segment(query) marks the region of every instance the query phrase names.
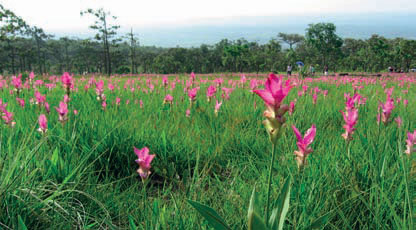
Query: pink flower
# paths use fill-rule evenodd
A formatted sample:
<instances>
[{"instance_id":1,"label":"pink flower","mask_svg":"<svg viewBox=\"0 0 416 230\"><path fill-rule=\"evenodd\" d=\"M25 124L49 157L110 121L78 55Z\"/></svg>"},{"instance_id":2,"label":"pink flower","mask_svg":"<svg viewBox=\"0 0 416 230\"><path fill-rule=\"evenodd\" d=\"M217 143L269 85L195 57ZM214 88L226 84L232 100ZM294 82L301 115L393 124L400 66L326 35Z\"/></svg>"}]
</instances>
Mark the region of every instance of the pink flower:
<instances>
[{"instance_id":1,"label":"pink flower","mask_svg":"<svg viewBox=\"0 0 416 230\"><path fill-rule=\"evenodd\" d=\"M69 96L66 94L64 96L64 100L62 100L66 103L68 103L70 100Z\"/></svg>"},{"instance_id":2,"label":"pink flower","mask_svg":"<svg viewBox=\"0 0 416 230\"><path fill-rule=\"evenodd\" d=\"M105 81L101 80L100 81L96 83L96 87L95 91L96 89L97 99L100 100L104 100L102 99L103 95L104 87L104 82Z\"/></svg>"},{"instance_id":3,"label":"pink flower","mask_svg":"<svg viewBox=\"0 0 416 230\"><path fill-rule=\"evenodd\" d=\"M47 119L45 115L43 114L42 113L39 117L38 121L39 125L39 127L38 131L42 133L46 133L48 125L47 124Z\"/></svg>"},{"instance_id":4,"label":"pink flower","mask_svg":"<svg viewBox=\"0 0 416 230\"><path fill-rule=\"evenodd\" d=\"M317 100L317 95L315 92L313 95L313 104L316 104Z\"/></svg>"},{"instance_id":5,"label":"pink flower","mask_svg":"<svg viewBox=\"0 0 416 230\"><path fill-rule=\"evenodd\" d=\"M250 87L252 91L253 91L257 88L258 84L257 80L255 79L251 79L250 82Z\"/></svg>"},{"instance_id":6,"label":"pink flower","mask_svg":"<svg viewBox=\"0 0 416 230\"><path fill-rule=\"evenodd\" d=\"M73 80L71 76L68 72L65 72L61 77L61 81L63 85L67 90L67 93L73 86Z\"/></svg>"},{"instance_id":7,"label":"pink flower","mask_svg":"<svg viewBox=\"0 0 416 230\"><path fill-rule=\"evenodd\" d=\"M382 110L381 116L381 120L385 125L389 123L389 118L393 109L395 108L394 104L394 100L387 96L386 102L384 104L380 102L380 106Z\"/></svg>"},{"instance_id":8,"label":"pink flower","mask_svg":"<svg viewBox=\"0 0 416 230\"><path fill-rule=\"evenodd\" d=\"M194 101L196 100L196 96L197 94L198 88L195 88L188 90L188 96L190 100L190 101Z\"/></svg>"},{"instance_id":9,"label":"pink flower","mask_svg":"<svg viewBox=\"0 0 416 230\"><path fill-rule=\"evenodd\" d=\"M6 112L7 103L5 103L1 100L3 99L0 99L0 113L4 112L5 110Z\"/></svg>"},{"instance_id":10,"label":"pink flower","mask_svg":"<svg viewBox=\"0 0 416 230\"><path fill-rule=\"evenodd\" d=\"M116 97L115 101L116 105L120 105L121 99L118 97Z\"/></svg>"},{"instance_id":11,"label":"pink flower","mask_svg":"<svg viewBox=\"0 0 416 230\"><path fill-rule=\"evenodd\" d=\"M217 117L220 108L222 104L222 102L220 102L217 100L216 99L216 103L214 112Z\"/></svg>"},{"instance_id":12,"label":"pink flower","mask_svg":"<svg viewBox=\"0 0 416 230\"><path fill-rule=\"evenodd\" d=\"M267 108L263 115L267 118L263 122L268 133L271 141L274 145L279 137L280 132L280 128L286 120L283 116L289 109L289 105L280 105L291 89L290 82L288 79L283 86L283 77L278 78L274 74L270 74L265 84L265 90L254 90L253 92L260 96L266 104Z\"/></svg>"},{"instance_id":13,"label":"pink flower","mask_svg":"<svg viewBox=\"0 0 416 230\"><path fill-rule=\"evenodd\" d=\"M165 75L164 74L162 81L162 85L166 88L168 85L168 77Z\"/></svg>"},{"instance_id":14,"label":"pink flower","mask_svg":"<svg viewBox=\"0 0 416 230\"><path fill-rule=\"evenodd\" d=\"M19 91L22 87L22 85L21 76L18 77L14 76L12 78L12 82L11 82L13 86L14 86L16 91Z\"/></svg>"},{"instance_id":15,"label":"pink flower","mask_svg":"<svg viewBox=\"0 0 416 230\"><path fill-rule=\"evenodd\" d=\"M406 106L408 105L408 100L406 99L403 100L403 105Z\"/></svg>"},{"instance_id":16,"label":"pink flower","mask_svg":"<svg viewBox=\"0 0 416 230\"><path fill-rule=\"evenodd\" d=\"M287 96L291 89L290 82L291 81L287 80L284 86L283 83L283 77L279 77L279 78L275 75L274 74L270 74L265 84L265 89L263 90L254 90L254 92L262 98L265 103L271 110L272 111L276 111L280 106L280 105L286 96Z\"/></svg>"},{"instance_id":17,"label":"pink flower","mask_svg":"<svg viewBox=\"0 0 416 230\"><path fill-rule=\"evenodd\" d=\"M292 115L295 109L296 99L295 100L290 102L289 109L289 115Z\"/></svg>"},{"instance_id":18,"label":"pink flower","mask_svg":"<svg viewBox=\"0 0 416 230\"><path fill-rule=\"evenodd\" d=\"M25 103L24 99L23 99L16 97L16 101L18 102L19 106L21 106L23 109L25 105ZM1 112L1 108L0 110Z\"/></svg>"},{"instance_id":19,"label":"pink flower","mask_svg":"<svg viewBox=\"0 0 416 230\"><path fill-rule=\"evenodd\" d=\"M143 101L141 99L139 102L140 108L143 108Z\"/></svg>"},{"instance_id":20,"label":"pink flower","mask_svg":"<svg viewBox=\"0 0 416 230\"><path fill-rule=\"evenodd\" d=\"M190 117L190 109L187 109L186 112L186 117Z\"/></svg>"},{"instance_id":21,"label":"pink flower","mask_svg":"<svg viewBox=\"0 0 416 230\"><path fill-rule=\"evenodd\" d=\"M406 140L407 146L406 144L407 149L406 149L405 153L409 155L412 153L416 152L416 131L415 129L413 133L409 132L407 133L408 139Z\"/></svg>"},{"instance_id":22,"label":"pink flower","mask_svg":"<svg viewBox=\"0 0 416 230\"><path fill-rule=\"evenodd\" d=\"M308 129L303 138L302 136L298 129L293 125L292 124L292 128L296 136L297 140L297 142L298 150L293 153L295 153L298 166L300 168L306 164L306 159L307 155L311 153L314 150L309 147L309 146L313 141L315 137L316 133L316 126L314 125L309 129Z\"/></svg>"},{"instance_id":23,"label":"pink flower","mask_svg":"<svg viewBox=\"0 0 416 230\"><path fill-rule=\"evenodd\" d=\"M400 128L402 124L402 120L400 116L399 116L395 118L395 122L396 122L398 127Z\"/></svg>"},{"instance_id":24,"label":"pink flower","mask_svg":"<svg viewBox=\"0 0 416 230\"><path fill-rule=\"evenodd\" d=\"M43 105L46 100L46 96L42 95L40 92L36 91L35 94L35 96L37 104L41 105L42 103Z\"/></svg>"},{"instance_id":25,"label":"pink flower","mask_svg":"<svg viewBox=\"0 0 416 230\"><path fill-rule=\"evenodd\" d=\"M137 172L140 176L144 180L148 178L148 177L151 173L150 168L151 170L151 163L155 156L154 154L149 154L149 150L146 146L142 149L138 149L135 147L134 146L134 151L138 158L138 159L134 161L138 164L139 164L139 168L137 171Z\"/></svg>"},{"instance_id":26,"label":"pink flower","mask_svg":"<svg viewBox=\"0 0 416 230\"><path fill-rule=\"evenodd\" d=\"M48 102L45 102L44 105L45 109L48 114L50 113L50 106Z\"/></svg>"},{"instance_id":27,"label":"pink flower","mask_svg":"<svg viewBox=\"0 0 416 230\"><path fill-rule=\"evenodd\" d=\"M59 104L59 107L55 107L55 108L59 115L59 121L61 122L65 122L67 119L67 115L68 111L67 104L65 102L61 101Z\"/></svg>"},{"instance_id":28,"label":"pink flower","mask_svg":"<svg viewBox=\"0 0 416 230\"><path fill-rule=\"evenodd\" d=\"M210 85L207 89L206 95L208 100L209 102L213 96L215 96L216 91L217 91L215 86Z\"/></svg>"},{"instance_id":29,"label":"pink flower","mask_svg":"<svg viewBox=\"0 0 416 230\"><path fill-rule=\"evenodd\" d=\"M168 95L166 95L164 99L164 103L168 103L171 104L173 100L173 95L172 97L169 93Z\"/></svg>"},{"instance_id":30,"label":"pink flower","mask_svg":"<svg viewBox=\"0 0 416 230\"><path fill-rule=\"evenodd\" d=\"M13 113L6 110L4 110L3 113L2 119L3 119L5 124L11 126L9 127L13 127L16 123L12 120L14 119L14 115Z\"/></svg>"},{"instance_id":31,"label":"pink flower","mask_svg":"<svg viewBox=\"0 0 416 230\"><path fill-rule=\"evenodd\" d=\"M346 124L342 127L345 129L345 133L343 134L342 135L345 140L349 140L348 141L353 139L352 136L355 130L354 126L356 125L358 118L358 109L354 108L350 108L346 111L348 112L341 111L342 114L345 122Z\"/></svg>"},{"instance_id":32,"label":"pink flower","mask_svg":"<svg viewBox=\"0 0 416 230\"><path fill-rule=\"evenodd\" d=\"M227 88L223 87L222 90L223 91L222 98L226 99L224 100L229 100L231 92L235 89L231 88Z\"/></svg>"},{"instance_id":33,"label":"pink flower","mask_svg":"<svg viewBox=\"0 0 416 230\"><path fill-rule=\"evenodd\" d=\"M103 100L101 105L102 105L103 110L105 110L107 106L106 100Z\"/></svg>"},{"instance_id":34,"label":"pink flower","mask_svg":"<svg viewBox=\"0 0 416 230\"><path fill-rule=\"evenodd\" d=\"M78 113L78 110L73 110L74 115L78 115L79 111Z\"/></svg>"}]
</instances>

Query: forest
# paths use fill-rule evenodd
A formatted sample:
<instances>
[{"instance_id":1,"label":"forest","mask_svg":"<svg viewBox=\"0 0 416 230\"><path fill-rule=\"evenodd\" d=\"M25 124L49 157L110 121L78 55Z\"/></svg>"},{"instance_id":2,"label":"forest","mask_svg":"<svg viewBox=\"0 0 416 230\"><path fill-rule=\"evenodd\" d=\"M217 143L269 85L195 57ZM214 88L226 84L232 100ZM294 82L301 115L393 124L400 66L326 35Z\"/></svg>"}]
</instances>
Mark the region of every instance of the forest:
<instances>
[{"instance_id":1,"label":"forest","mask_svg":"<svg viewBox=\"0 0 416 230\"><path fill-rule=\"evenodd\" d=\"M300 61L304 62L307 66L313 65L317 71L322 71L324 66L328 66L330 71L378 72L387 70L390 66L399 71L406 72L416 67L416 40L401 38L388 39L376 34L367 39L342 38L336 34L336 26L331 23L318 23L308 25L304 35L282 33L276 30L276 36L264 44L242 38L237 40L223 39L215 44L202 44L198 47L185 48L179 47L166 48L140 45L140 35L135 34L132 28L130 33L124 34L118 33L117 17L102 9L89 9L81 13L81 17L93 17L95 21L89 28L97 33L94 37L85 39L74 37L57 37L47 33L41 28L33 26L0 4L0 73L6 75L32 71L41 74L59 74L66 72L81 74L86 73L122 74L129 73L150 73L171 74L180 73L253 72L281 72L286 70L287 65Z\"/></svg>"}]
</instances>

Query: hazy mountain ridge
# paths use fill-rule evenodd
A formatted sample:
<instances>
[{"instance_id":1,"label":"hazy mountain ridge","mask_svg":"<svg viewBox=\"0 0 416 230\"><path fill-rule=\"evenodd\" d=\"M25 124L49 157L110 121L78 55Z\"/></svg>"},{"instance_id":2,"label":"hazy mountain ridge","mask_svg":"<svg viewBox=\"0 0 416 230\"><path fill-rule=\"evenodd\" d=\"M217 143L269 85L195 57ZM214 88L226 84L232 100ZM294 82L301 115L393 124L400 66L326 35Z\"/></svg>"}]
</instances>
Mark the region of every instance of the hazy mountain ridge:
<instances>
[{"instance_id":1,"label":"hazy mountain ridge","mask_svg":"<svg viewBox=\"0 0 416 230\"><path fill-rule=\"evenodd\" d=\"M150 28L133 28L134 32L139 35L141 45L152 45L164 47L172 47L179 46L186 47L199 46L202 44L214 44L225 38L233 40L241 38L244 38L250 41L256 41L264 43L275 37L279 32L304 34L306 29L310 23L326 22L333 22L337 27L337 33L342 37L359 38L364 39L368 38L373 34L378 34L385 37L390 38L400 37L412 39L416 39L416 24L413 22L416 17L416 13L364 13L360 14L333 15L329 14L304 16L300 15L272 16L228 18L220 19L206 19L196 23L188 25L172 26L157 26ZM92 36L92 31L85 30L78 33L80 34L59 33L55 33L59 36L68 35L72 36L85 37ZM130 28L123 28L119 31L121 34L129 32Z\"/></svg>"}]
</instances>

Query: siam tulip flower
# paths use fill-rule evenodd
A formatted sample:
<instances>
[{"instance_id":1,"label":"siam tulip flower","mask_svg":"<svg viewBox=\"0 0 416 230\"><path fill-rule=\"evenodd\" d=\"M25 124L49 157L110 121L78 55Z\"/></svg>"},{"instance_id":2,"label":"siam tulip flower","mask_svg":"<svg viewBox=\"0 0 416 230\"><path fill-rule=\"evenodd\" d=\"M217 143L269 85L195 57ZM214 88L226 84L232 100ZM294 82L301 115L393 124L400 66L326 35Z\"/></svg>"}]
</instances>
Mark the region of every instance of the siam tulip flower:
<instances>
[{"instance_id":1,"label":"siam tulip flower","mask_svg":"<svg viewBox=\"0 0 416 230\"><path fill-rule=\"evenodd\" d=\"M190 80L193 82L195 79L195 74L193 71L190 75Z\"/></svg>"},{"instance_id":2,"label":"siam tulip flower","mask_svg":"<svg viewBox=\"0 0 416 230\"><path fill-rule=\"evenodd\" d=\"M166 89L169 83L168 80L168 77L165 75L164 74L162 81L163 88L164 86Z\"/></svg>"},{"instance_id":3,"label":"siam tulip flower","mask_svg":"<svg viewBox=\"0 0 416 230\"><path fill-rule=\"evenodd\" d=\"M164 102L162 103L167 104L165 103L172 104L173 98L173 96L172 96L169 94L165 96L164 101Z\"/></svg>"},{"instance_id":4,"label":"siam tulip flower","mask_svg":"<svg viewBox=\"0 0 416 230\"><path fill-rule=\"evenodd\" d=\"M262 98L266 105L267 109L264 113L264 115L267 119L263 121L271 141L274 145L279 137L280 131L281 126L285 123L286 119L282 116L289 110L289 106L281 104L284 99L289 93L292 87L290 86L290 82L288 79L283 85L283 78L281 77L278 78L275 74L270 74L265 84L265 90L254 90L254 92Z\"/></svg>"},{"instance_id":5,"label":"siam tulip flower","mask_svg":"<svg viewBox=\"0 0 416 230\"><path fill-rule=\"evenodd\" d=\"M390 122L389 119L392 111L395 107L394 104L394 100L387 96L386 102L384 103L380 103L379 107L382 109L381 117L381 121L386 125ZM380 117L379 114L378 116Z\"/></svg>"},{"instance_id":6,"label":"siam tulip flower","mask_svg":"<svg viewBox=\"0 0 416 230\"><path fill-rule=\"evenodd\" d=\"M413 133L409 132L407 133L408 139L406 141L407 144L406 145L407 149L406 149L405 153L409 155L412 153L416 152L416 130L414 130Z\"/></svg>"},{"instance_id":7,"label":"siam tulip flower","mask_svg":"<svg viewBox=\"0 0 416 230\"><path fill-rule=\"evenodd\" d=\"M406 99L403 100L403 105L406 107L408 104L408 100Z\"/></svg>"},{"instance_id":8,"label":"siam tulip flower","mask_svg":"<svg viewBox=\"0 0 416 230\"><path fill-rule=\"evenodd\" d=\"M140 108L143 108L143 101L141 99L139 102Z\"/></svg>"},{"instance_id":9,"label":"siam tulip flower","mask_svg":"<svg viewBox=\"0 0 416 230\"><path fill-rule=\"evenodd\" d=\"M28 77L31 82L34 80L35 76L34 72L33 71L31 72L30 73Z\"/></svg>"},{"instance_id":10,"label":"siam tulip flower","mask_svg":"<svg viewBox=\"0 0 416 230\"><path fill-rule=\"evenodd\" d=\"M155 156L154 154L149 154L149 150L146 146L142 149L138 149L135 147L134 146L134 151L138 158L138 159L134 161L138 164L139 164L139 168L137 171L137 172L142 179L145 180L148 178L151 173L150 168L151 170L151 163Z\"/></svg>"},{"instance_id":11,"label":"siam tulip flower","mask_svg":"<svg viewBox=\"0 0 416 230\"><path fill-rule=\"evenodd\" d=\"M289 107L289 115L292 115L295 109L296 99L292 101L291 100Z\"/></svg>"},{"instance_id":12,"label":"siam tulip flower","mask_svg":"<svg viewBox=\"0 0 416 230\"><path fill-rule=\"evenodd\" d=\"M101 105L102 105L103 110L105 110L107 106L107 104L106 100L103 100Z\"/></svg>"},{"instance_id":13,"label":"siam tulip flower","mask_svg":"<svg viewBox=\"0 0 416 230\"><path fill-rule=\"evenodd\" d=\"M39 127L38 131L44 134L45 133L47 132L47 127L48 127L47 123L47 119L45 115L43 114L42 113L39 117L38 121L39 125Z\"/></svg>"},{"instance_id":14,"label":"siam tulip flower","mask_svg":"<svg viewBox=\"0 0 416 230\"><path fill-rule=\"evenodd\" d=\"M349 141L353 139L352 136L355 130L354 126L355 126L358 120L358 109L354 108L350 108L346 111L348 112L341 111L342 114L345 122L346 124L342 127L345 129L345 133L341 135L345 140Z\"/></svg>"},{"instance_id":15,"label":"siam tulip flower","mask_svg":"<svg viewBox=\"0 0 416 230\"><path fill-rule=\"evenodd\" d=\"M187 109L186 112L186 117L190 117L190 109Z\"/></svg>"},{"instance_id":16,"label":"siam tulip flower","mask_svg":"<svg viewBox=\"0 0 416 230\"><path fill-rule=\"evenodd\" d=\"M23 99L16 97L16 101L18 102L19 106L21 106L23 109L25 105L25 103L24 99ZM1 108L0 110L1 112Z\"/></svg>"},{"instance_id":17,"label":"siam tulip flower","mask_svg":"<svg viewBox=\"0 0 416 230\"><path fill-rule=\"evenodd\" d=\"M104 91L104 82L105 81L101 80L100 81L96 83L96 89L95 89L97 96L97 100L104 100L106 99L103 99L104 95L103 93Z\"/></svg>"},{"instance_id":18,"label":"siam tulip flower","mask_svg":"<svg viewBox=\"0 0 416 230\"><path fill-rule=\"evenodd\" d=\"M63 123L67 120L67 115L68 111L67 104L65 102L61 101L59 104L59 107L55 107L55 108L59 115L59 120L62 124Z\"/></svg>"},{"instance_id":19,"label":"siam tulip flower","mask_svg":"<svg viewBox=\"0 0 416 230\"><path fill-rule=\"evenodd\" d=\"M296 160L299 168L301 168L305 165L307 164L306 159L307 155L314 151L309 146L313 141L315 137L316 133L316 126L313 124L311 128L307 130L304 136L302 138L302 135L297 128L293 125L292 124L292 128L296 136L297 140L298 151L294 151L294 152L296 156Z\"/></svg>"},{"instance_id":20,"label":"siam tulip flower","mask_svg":"<svg viewBox=\"0 0 416 230\"><path fill-rule=\"evenodd\" d=\"M61 80L62 84L66 90L67 94L69 94L71 89L73 88L73 80L71 75L67 72L66 72L61 76Z\"/></svg>"},{"instance_id":21,"label":"siam tulip flower","mask_svg":"<svg viewBox=\"0 0 416 230\"><path fill-rule=\"evenodd\" d=\"M18 92L19 93L23 86L22 85L21 76L15 77L17 76L13 76L12 79L12 83L11 81L12 85L16 88L14 90Z\"/></svg>"},{"instance_id":22,"label":"siam tulip flower","mask_svg":"<svg viewBox=\"0 0 416 230\"><path fill-rule=\"evenodd\" d=\"M118 96L117 98L116 96L115 103L117 106L120 105L121 100Z\"/></svg>"},{"instance_id":23,"label":"siam tulip flower","mask_svg":"<svg viewBox=\"0 0 416 230\"><path fill-rule=\"evenodd\" d=\"M4 112L5 110L6 112L7 103L5 103L1 100L3 99L0 99L0 113Z\"/></svg>"},{"instance_id":24,"label":"siam tulip flower","mask_svg":"<svg viewBox=\"0 0 416 230\"><path fill-rule=\"evenodd\" d=\"M231 92L235 89L231 88L226 88L224 87L222 88L223 94L221 95L225 100L229 100Z\"/></svg>"},{"instance_id":25,"label":"siam tulip flower","mask_svg":"<svg viewBox=\"0 0 416 230\"><path fill-rule=\"evenodd\" d=\"M108 88L110 91L114 91L114 87L115 88L113 84L112 83L108 83Z\"/></svg>"},{"instance_id":26,"label":"siam tulip flower","mask_svg":"<svg viewBox=\"0 0 416 230\"><path fill-rule=\"evenodd\" d=\"M50 113L50 107L48 102L45 102L44 105L45 109L48 114Z\"/></svg>"},{"instance_id":27,"label":"siam tulip flower","mask_svg":"<svg viewBox=\"0 0 416 230\"><path fill-rule=\"evenodd\" d=\"M317 101L317 95L315 92L312 97L313 97L313 104L315 105Z\"/></svg>"},{"instance_id":28,"label":"siam tulip flower","mask_svg":"<svg viewBox=\"0 0 416 230\"><path fill-rule=\"evenodd\" d=\"M400 116L399 116L395 118L395 122L397 123L398 128L400 128L402 124L402 120Z\"/></svg>"},{"instance_id":29,"label":"siam tulip flower","mask_svg":"<svg viewBox=\"0 0 416 230\"><path fill-rule=\"evenodd\" d=\"M14 117L14 114L13 113L6 110L5 111L4 109L2 118L5 124L10 126L11 127L12 127L17 123L13 121Z\"/></svg>"},{"instance_id":30,"label":"siam tulip flower","mask_svg":"<svg viewBox=\"0 0 416 230\"><path fill-rule=\"evenodd\" d=\"M78 110L73 110L74 115L78 115L79 111L78 113Z\"/></svg>"},{"instance_id":31,"label":"siam tulip flower","mask_svg":"<svg viewBox=\"0 0 416 230\"><path fill-rule=\"evenodd\" d=\"M218 102L218 100L216 100L215 111L214 109L215 116L217 116L220 108L222 104L222 100L221 102Z\"/></svg>"},{"instance_id":32,"label":"siam tulip flower","mask_svg":"<svg viewBox=\"0 0 416 230\"><path fill-rule=\"evenodd\" d=\"M198 88L194 88L189 90L188 91L188 96L190 101L193 102L196 100L196 96L197 94Z\"/></svg>"},{"instance_id":33,"label":"siam tulip flower","mask_svg":"<svg viewBox=\"0 0 416 230\"><path fill-rule=\"evenodd\" d=\"M36 104L42 105L43 104L46 102L46 96L42 95L40 92L36 91L35 94Z\"/></svg>"},{"instance_id":34,"label":"siam tulip flower","mask_svg":"<svg viewBox=\"0 0 416 230\"><path fill-rule=\"evenodd\" d=\"M255 79L251 79L250 82L250 88L252 92L257 88L258 84L257 80Z\"/></svg>"},{"instance_id":35,"label":"siam tulip flower","mask_svg":"<svg viewBox=\"0 0 416 230\"><path fill-rule=\"evenodd\" d=\"M130 101L128 98L126 101L126 105L127 105L131 102Z\"/></svg>"},{"instance_id":36,"label":"siam tulip flower","mask_svg":"<svg viewBox=\"0 0 416 230\"><path fill-rule=\"evenodd\" d=\"M328 90L323 90L322 93L324 97L325 99L328 94Z\"/></svg>"},{"instance_id":37,"label":"siam tulip flower","mask_svg":"<svg viewBox=\"0 0 416 230\"><path fill-rule=\"evenodd\" d=\"M62 100L66 103L68 103L70 100L69 96L66 94L64 96L64 100Z\"/></svg>"},{"instance_id":38,"label":"siam tulip flower","mask_svg":"<svg viewBox=\"0 0 416 230\"><path fill-rule=\"evenodd\" d=\"M215 96L217 90L216 87L215 87L211 85L207 88L207 90L206 94L208 102L210 101L213 96Z\"/></svg>"}]
</instances>

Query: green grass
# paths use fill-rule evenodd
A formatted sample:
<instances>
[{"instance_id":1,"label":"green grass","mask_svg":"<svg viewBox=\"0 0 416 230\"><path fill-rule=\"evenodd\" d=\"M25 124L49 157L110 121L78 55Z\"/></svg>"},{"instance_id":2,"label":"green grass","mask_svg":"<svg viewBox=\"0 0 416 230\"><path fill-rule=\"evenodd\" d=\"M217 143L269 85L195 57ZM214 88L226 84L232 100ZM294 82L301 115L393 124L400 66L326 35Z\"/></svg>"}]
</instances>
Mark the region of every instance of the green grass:
<instances>
[{"instance_id":1,"label":"green grass","mask_svg":"<svg viewBox=\"0 0 416 230\"><path fill-rule=\"evenodd\" d=\"M16 94L10 95L9 89L0 90L0 98L9 104L6 108L14 113L16 124L14 128L0 124L0 229L17 229L25 225L30 229L130 229L129 219L140 229L210 229L206 221L187 203L187 198L212 206L233 229L246 229L247 210L253 186L257 186L260 202L266 203L268 167L272 147L262 125L264 105L260 98L250 93L247 82L244 89L239 86L223 104L217 118L214 114L215 101L207 102L205 95L208 84L202 84L197 96L197 105L192 106L190 118L184 116L190 102L183 91L183 85L178 83L174 91L166 90L155 84L155 91L147 94L123 89L124 77L118 84L120 88L111 93L105 86L108 106L105 112L97 100L93 85L87 93L83 88L87 81L77 80L78 92L71 92L69 120L64 126L58 122L58 114L53 108L62 100L65 92L59 85L51 91L41 86L40 92L47 95L47 100L51 106L51 113L47 116L49 128L45 136L37 132L39 115L45 113L44 109L29 103L34 94L33 89L23 90L20 96L26 100L26 108L20 108L15 100ZM359 106L359 118L350 148L350 158L347 154L347 144L341 136L344 122L340 110L344 109L344 92L354 93L351 83L337 85L333 82L313 81L307 85L329 91L327 98L320 94L316 105L312 104L312 97L308 94L298 98L297 91L302 88L293 88L285 103L297 98L294 115L286 114L286 128L278 142L272 180L272 198L276 198L288 175L293 177L289 210L284 229L304 229L321 216L327 216L327 222L321 229L415 229L415 157L404 155L406 132L416 130L416 78L409 78L409 94L404 94L398 84L400 80L379 80L366 86L358 92L368 98L366 105ZM402 103L393 110L392 118L399 116L404 120L401 129L394 123L377 125L376 119L378 102L386 100L382 82L386 82L388 87L396 87L392 96L410 100L407 108ZM290 127L293 123L303 133L314 123L317 127L317 133L307 165L303 172L298 171L293 152L297 149L295 135ZM133 146L140 148L147 146L156 157L153 162L152 173L145 189L137 173ZM173 106L163 105L163 97L169 93L174 97ZM145 88L145 78L141 77L135 84ZM123 99L120 106L113 105L116 97ZM145 107L141 108L135 100L142 100ZM76 117L72 112L75 108L80 112ZM229 88L227 78L223 85ZM188 76L178 76L183 80ZM222 100L218 91L217 98Z\"/></svg>"}]
</instances>

